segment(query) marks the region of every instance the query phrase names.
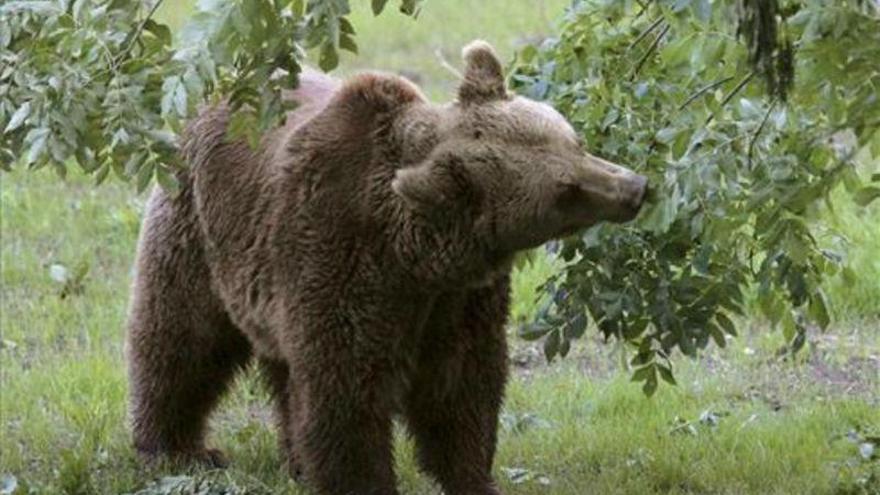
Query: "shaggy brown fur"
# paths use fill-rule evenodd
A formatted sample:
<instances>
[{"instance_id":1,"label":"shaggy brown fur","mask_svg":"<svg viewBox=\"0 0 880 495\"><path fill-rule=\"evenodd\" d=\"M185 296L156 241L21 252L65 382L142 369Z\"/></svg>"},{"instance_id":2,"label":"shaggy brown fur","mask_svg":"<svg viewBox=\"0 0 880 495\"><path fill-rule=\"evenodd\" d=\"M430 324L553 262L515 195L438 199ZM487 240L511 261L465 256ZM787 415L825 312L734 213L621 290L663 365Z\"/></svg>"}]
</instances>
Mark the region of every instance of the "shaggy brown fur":
<instances>
[{"instance_id":1,"label":"shaggy brown fur","mask_svg":"<svg viewBox=\"0 0 880 495\"><path fill-rule=\"evenodd\" d=\"M303 105L256 150L226 137L229 112L222 106L205 111L189 125L182 152L191 169L181 177L182 193L173 197L157 189L150 200L139 246L128 337L134 442L139 453L222 464L221 454L204 446L207 417L236 373L253 356L259 360L276 403L280 441L292 472L301 474L320 494L396 494L391 431L393 416L401 415L416 440L420 464L451 494L498 494L490 473L496 445L497 420L507 373L505 331L511 258L516 252L603 220L625 220L634 217L644 194L645 178L583 153L570 126L551 107L507 94L500 64L490 46L477 41L464 50L466 70L456 103L432 106L412 84L395 76L366 74L342 84L313 73L303 74L301 87L292 96Z\"/></svg>"}]
</instances>

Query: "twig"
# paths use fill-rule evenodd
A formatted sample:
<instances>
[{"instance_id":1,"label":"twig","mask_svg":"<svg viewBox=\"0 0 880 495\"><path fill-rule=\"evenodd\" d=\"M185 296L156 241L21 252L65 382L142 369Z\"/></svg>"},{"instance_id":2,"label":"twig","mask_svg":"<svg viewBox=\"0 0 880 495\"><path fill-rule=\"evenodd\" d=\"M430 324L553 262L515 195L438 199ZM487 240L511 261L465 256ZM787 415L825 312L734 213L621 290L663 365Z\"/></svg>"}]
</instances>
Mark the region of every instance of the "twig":
<instances>
[{"instance_id":1,"label":"twig","mask_svg":"<svg viewBox=\"0 0 880 495\"><path fill-rule=\"evenodd\" d=\"M461 72L449 63L444 56L440 48L435 50L435 54L439 60L441 66L456 76L457 79L461 80L465 79Z\"/></svg>"},{"instance_id":2,"label":"twig","mask_svg":"<svg viewBox=\"0 0 880 495\"><path fill-rule=\"evenodd\" d=\"M645 30L641 32L637 38L630 43L628 49L632 49L639 43L659 25L664 20L664 16L660 16L651 23Z\"/></svg>"},{"instance_id":3,"label":"twig","mask_svg":"<svg viewBox=\"0 0 880 495\"><path fill-rule=\"evenodd\" d=\"M675 115L679 113L691 103L707 92L733 79L733 76L729 76L705 86L699 89L684 102L679 106ZM655 149L657 142L654 139L649 146L649 151L653 151ZM674 115L672 115L665 120L664 127L670 125L671 122Z\"/></svg>"},{"instance_id":4,"label":"twig","mask_svg":"<svg viewBox=\"0 0 880 495\"><path fill-rule=\"evenodd\" d=\"M773 109L774 109L776 103L776 99L771 101L771 102L760 124L752 136L750 140L748 151L747 160L747 166L750 171L752 168L752 160L754 149L757 139L765 126Z\"/></svg>"},{"instance_id":5,"label":"twig","mask_svg":"<svg viewBox=\"0 0 880 495\"><path fill-rule=\"evenodd\" d=\"M743 78L723 100L720 106L722 107L726 105L739 91L743 89L754 76L756 72L752 71ZM714 119L715 115L713 112L707 119L704 125L707 125Z\"/></svg>"},{"instance_id":6,"label":"twig","mask_svg":"<svg viewBox=\"0 0 880 495\"><path fill-rule=\"evenodd\" d=\"M115 62L117 65L125 61L137 41L140 37L147 24L163 2L163 0L156 0L144 19L139 24L136 29L132 34L126 47L119 55Z\"/></svg>"},{"instance_id":7,"label":"twig","mask_svg":"<svg viewBox=\"0 0 880 495\"><path fill-rule=\"evenodd\" d=\"M700 97L707 92L712 90L720 86L733 79L735 76L729 76L709 84L699 89L679 106L678 111L681 111L691 103Z\"/></svg>"},{"instance_id":8,"label":"twig","mask_svg":"<svg viewBox=\"0 0 880 495\"><path fill-rule=\"evenodd\" d=\"M642 67L650 56L656 49L659 44L660 40L663 38L670 28L670 24L666 24L662 31L657 35L652 43L638 62L636 68L635 68L631 77L633 81L640 71Z\"/></svg>"},{"instance_id":9,"label":"twig","mask_svg":"<svg viewBox=\"0 0 880 495\"><path fill-rule=\"evenodd\" d=\"M639 12L635 15L635 19L637 19L643 15L648 9L652 1L653 0L648 0L644 3L643 4L641 0L636 0L640 8Z\"/></svg>"}]
</instances>

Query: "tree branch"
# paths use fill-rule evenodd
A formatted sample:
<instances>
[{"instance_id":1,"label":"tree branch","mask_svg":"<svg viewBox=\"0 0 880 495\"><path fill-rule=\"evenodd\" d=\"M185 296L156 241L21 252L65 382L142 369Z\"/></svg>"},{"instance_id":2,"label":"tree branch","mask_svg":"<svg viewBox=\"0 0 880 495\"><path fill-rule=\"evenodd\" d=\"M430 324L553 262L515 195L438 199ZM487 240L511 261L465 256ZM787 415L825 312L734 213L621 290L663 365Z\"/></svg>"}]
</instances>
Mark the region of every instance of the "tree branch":
<instances>
[{"instance_id":1,"label":"tree branch","mask_svg":"<svg viewBox=\"0 0 880 495\"><path fill-rule=\"evenodd\" d=\"M643 15L648 9L648 8L653 0L648 0L644 3L643 4L641 0L636 0L636 2L639 6L640 8L639 12L635 15L635 19L637 19Z\"/></svg>"},{"instance_id":2,"label":"tree branch","mask_svg":"<svg viewBox=\"0 0 880 495\"><path fill-rule=\"evenodd\" d=\"M743 89L754 76L756 72L752 71L743 78L723 100L720 106L722 107L726 105L737 93ZM704 125L708 125L715 117L715 113L712 113L707 119Z\"/></svg>"},{"instance_id":3,"label":"tree branch","mask_svg":"<svg viewBox=\"0 0 880 495\"><path fill-rule=\"evenodd\" d=\"M130 54L135 44L140 37L147 24L163 2L163 0L156 0L149 11L146 16L132 33L127 45L115 60L115 64L119 64L125 61Z\"/></svg>"},{"instance_id":4,"label":"tree branch","mask_svg":"<svg viewBox=\"0 0 880 495\"><path fill-rule=\"evenodd\" d=\"M752 168L752 160L754 149L757 139L765 126L768 119L774 108L776 103L776 99L773 99L770 104L760 124L752 136L749 143L747 159L747 167L750 171Z\"/></svg>"},{"instance_id":5,"label":"tree branch","mask_svg":"<svg viewBox=\"0 0 880 495\"><path fill-rule=\"evenodd\" d=\"M707 92L712 90L720 86L733 79L735 76L729 76L709 84L699 89L693 94L689 97L679 106L678 111L681 111L691 103Z\"/></svg>"},{"instance_id":6,"label":"tree branch","mask_svg":"<svg viewBox=\"0 0 880 495\"><path fill-rule=\"evenodd\" d=\"M632 49L639 43L658 26L663 22L664 18L662 15L656 19L643 31L639 35L636 39L632 41L628 48L628 49Z\"/></svg>"},{"instance_id":7,"label":"tree branch","mask_svg":"<svg viewBox=\"0 0 880 495\"><path fill-rule=\"evenodd\" d=\"M662 31L657 35L652 43L640 59L637 64L635 68L631 77L631 80L634 80L647 60L651 54L655 52L658 45L661 39L663 38L670 28L670 26L667 22Z\"/></svg>"},{"instance_id":8,"label":"tree branch","mask_svg":"<svg viewBox=\"0 0 880 495\"><path fill-rule=\"evenodd\" d=\"M464 78L463 74L457 69L447 61L441 49L437 48L435 51L435 54L438 59L441 66L455 76L457 80L463 80Z\"/></svg>"}]
</instances>

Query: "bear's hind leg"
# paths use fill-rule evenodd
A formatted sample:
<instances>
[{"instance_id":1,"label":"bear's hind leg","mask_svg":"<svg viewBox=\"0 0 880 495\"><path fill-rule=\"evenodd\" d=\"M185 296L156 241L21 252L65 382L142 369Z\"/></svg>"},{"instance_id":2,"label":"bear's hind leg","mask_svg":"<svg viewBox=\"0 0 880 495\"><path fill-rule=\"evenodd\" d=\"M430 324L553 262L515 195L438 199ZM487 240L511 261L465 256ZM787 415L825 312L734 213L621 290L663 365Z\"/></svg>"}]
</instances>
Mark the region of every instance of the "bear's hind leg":
<instances>
[{"instance_id":1,"label":"bear's hind leg","mask_svg":"<svg viewBox=\"0 0 880 495\"><path fill-rule=\"evenodd\" d=\"M130 388L129 392L134 442L139 453L148 458L167 457L175 460L204 462L215 465L225 463L220 452L205 448L204 438L208 416L230 383L236 371L246 364L251 353L251 346L245 336L231 322L222 303L212 289L209 270L204 258L197 222L192 212L191 191L185 184L180 194L174 198L157 189L151 197L139 244L128 324L127 347Z\"/></svg>"},{"instance_id":2,"label":"bear's hind leg","mask_svg":"<svg viewBox=\"0 0 880 495\"><path fill-rule=\"evenodd\" d=\"M137 452L148 459L164 458L177 462L206 464L213 467L224 467L228 462L219 450L207 448L204 442L208 417L234 377L235 373L247 363L250 353L250 344L229 322L212 327L210 340L202 340L194 330L178 327L173 331L177 338L167 342L143 334L169 335L159 329L132 329L133 341L140 335L153 342L133 343L130 351L131 407L134 441Z\"/></svg>"}]
</instances>

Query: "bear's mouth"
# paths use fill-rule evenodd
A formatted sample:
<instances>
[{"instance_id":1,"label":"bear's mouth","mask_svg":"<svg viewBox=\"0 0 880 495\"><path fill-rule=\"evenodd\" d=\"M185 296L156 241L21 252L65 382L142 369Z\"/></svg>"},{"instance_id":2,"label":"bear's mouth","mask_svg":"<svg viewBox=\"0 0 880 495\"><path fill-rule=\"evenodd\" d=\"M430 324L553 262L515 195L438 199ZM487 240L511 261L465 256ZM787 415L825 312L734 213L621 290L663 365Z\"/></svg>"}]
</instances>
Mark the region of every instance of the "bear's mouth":
<instances>
[{"instance_id":1,"label":"bear's mouth","mask_svg":"<svg viewBox=\"0 0 880 495\"><path fill-rule=\"evenodd\" d=\"M559 239L569 237L589 227L590 226L586 226L573 223L572 224L568 224L562 227L554 237L554 238Z\"/></svg>"}]
</instances>

